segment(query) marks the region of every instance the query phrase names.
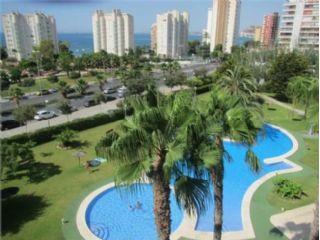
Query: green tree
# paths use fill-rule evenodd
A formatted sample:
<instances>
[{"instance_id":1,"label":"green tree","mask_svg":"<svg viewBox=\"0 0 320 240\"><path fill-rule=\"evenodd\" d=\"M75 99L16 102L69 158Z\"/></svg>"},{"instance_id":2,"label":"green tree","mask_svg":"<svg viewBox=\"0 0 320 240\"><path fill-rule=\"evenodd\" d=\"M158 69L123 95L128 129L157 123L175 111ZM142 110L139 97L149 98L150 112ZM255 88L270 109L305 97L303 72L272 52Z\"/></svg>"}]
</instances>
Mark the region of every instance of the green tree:
<instances>
[{"instance_id":1,"label":"green tree","mask_svg":"<svg viewBox=\"0 0 320 240\"><path fill-rule=\"evenodd\" d=\"M20 123L21 125L25 124L26 126L26 131L27 129L27 125L28 121L33 119L36 112L35 108L31 105L22 105L24 106L19 106L19 107L13 110L13 115L14 119Z\"/></svg>"},{"instance_id":2,"label":"green tree","mask_svg":"<svg viewBox=\"0 0 320 240\"><path fill-rule=\"evenodd\" d=\"M288 83L290 78L301 75L305 74L309 67L308 59L302 54L296 51L287 53L281 53L272 61L271 66L268 72L267 81L271 91L275 93L277 98L282 99L286 99L286 92Z\"/></svg>"},{"instance_id":3,"label":"green tree","mask_svg":"<svg viewBox=\"0 0 320 240\"><path fill-rule=\"evenodd\" d=\"M73 60L73 56L68 52L62 51L64 52L59 53L59 56L57 62L58 60L58 64L61 69L66 72L68 77L69 77L69 72L71 71L72 67L71 65Z\"/></svg>"},{"instance_id":4,"label":"green tree","mask_svg":"<svg viewBox=\"0 0 320 240\"><path fill-rule=\"evenodd\" d=\"M24 94L21 88L17 87L13 86L15 87L10 87L9 90L9 94L11 98L11 100L13 100L19 107L20 101L22 98Z\"/></svg>"},{"instance_id":5,"label":"green tree","mask_svg":"<svg viewBox=\"0 0 320 240\"><path fill-rule=\"evenodd\" d=\"M63 80L59 80L58 85L58 90L65 99L67 98L67 95L70 90L70 86L67 82Z\"/></svg>"},{"instance_id":6,"label":"green tree","mask_svg":"<svg viewBox=\"0 0 320 240\"><path fill-rule=\"evenodd\" d=\"M116 185L125 184L132 184L136 182L143 182L147 179L152 183L154 198L154 210L156 226L159 240L169 240L171 230L170 209L170 182L172 176L175 176L173 182L177 200L179 204L190 212L194 212L198 209L203 210L208 192L208 188L207 181L183 175L178 166L182 155L182 150L185 143L186 129L193 115L190 107L192 99L190 92L182 92L166 97L155 91L150 91L144 96L136 97L132 98L131 104L134 109L134 117L124 120L121 134L113 131L108 132L107 136L100 141L96 148L98 156L103 156L117 167L115 178Z\"/></svg>"},{"instance_id":7,"label":"green tree","mask_svg":"<svg viewBox=\"0 0 320 240\"><path fill-rule=\"evenodd\" d=\"M10 85L9 76L5 71L1 71L0 74L1 85L1 89L4 90L8 89Z\"/></svg>"},{"instance_id":8,"label":"green tree","mask_svg":"<svg viewBox=\"0 0 320 240\"><path fill-rule=\"evenodd\" d=\"M199 48L201 44L199 40L195 40L193 41L189 41L188 44L188 55L190 55L194 54L194 55L198 53L198 48Z\"/></svg>"},{"instance_id":9,"label":"green tree","mask_svg":"<svg viewBox=\"0 0 320 240\"><path fill-rule=\"evenodd\" d=\"M55 48L53 42L50 40L42 40L39 46L34 47L33 58L43 69L44 70L53 70L56 68L55 59Z\"/></svg>"},{"instance_id":10,"label":"green tree","mask_svg":"<svg viewBox=\"0 0 320 240\"><path fill-rule=\"evenodd\" d=\"M65 114L67 115L72 113L72 107L69 102L65 100L62 100L58 102L57 108L63 113L61 114Z\"/></svg>"},{"instance_id":11,"label":"green tree","mask_svg":"<svg viewBox=\"0 0 320 240\"><path fill-rule=\"evenodd\" d=\"M293 102L294 105L299 104L304 106L305 113L305 117L309 116L308 115L308 111L312 105L317 103L319 95L318 90L318 86L319 84L318 79L310 77L302 76L298 76L290 79L288 85L287 89L287 93L288 97L292 98Z\"/></svg>"},{"instance_id":12,"label":"green tree","mask_svg":"<svg viewBox=\"0 0 320 240\"><path fill-rule=\"evenodd\" d=\"M12 68L10 72L10 78L12 82L20 82L21 80L21 70L19 68L15 67L16 68Z\"/></svg>"},{"instance_id":13,"label":"green tree","mask_svg":"<svg viewBox=\"0 0 320 240\"><path fill-rule=\"evenodd\" d=\"M2 47L0 49L0 59L3 60L7 59L8 58L8 54L6 48Z\"/></svg>"},{"instance_id":14,"label":"green tree","mask_svg":"<svg viewBox=\"0 0 320 240\"><path fill-rule=\"evenodd\" d=\"M257 85L249 70L241 66L237 66L232 69L228 69L225 74L224 73L219 81L218 79L218 85L225 89L229 94L233 96L237 96L241 99L242 103L244 103L249 106L256 97Z\"/></svg>"},{"instance_id":15,"label":"green tree","mask_svg":"<svg viewBox=\"0 0 320 240\"><path fill-rule=\"evenodd\" d=\"M77 137L77 136L76 132L67 128L66 129L61 132L61 133L56 136L56 140L58 141L59 146L63 148L70 147Z\"/></svg>"},{"instance_id":16,"label":"green tree","mask_svg":"<svg viewBox=\"0 0 320 240\"><path fill-rule=\"evenodd\" d=\"M89 86L86 80L82 79L80 79L76 81L76 86L75 88L77 92L81 95L85 95L86 91L87 90Z\"/></svg>"},{"instance_id":17,"label":"green tree","mask_svg":"<svg viewBox=\"0 0 320 240\"><path fill-rule=\"evenodd\" d=\"M210 173L213 185L214 201L214 240L221 240L223 220L223 189L224 167L224 158L230 161L230 156L226 150L224 145L223 138L227 137L232 140L239 142L247 146L246 161L249 165L250 169L255 172L259 171L260 167L259 160L250 147L254 144L258 133L262 125L262 121L259 120L258 113L253 112L248 108L239 104L239 100L236 96L232 97L226 92L218 88L214 88L211 93L210 104L206 106L207 110L197 114L196 118L188 129L188 139L185 150L185 156L189 156L190 160L206 168Z\"/></svg>"},{"instance_id":18,"label":"green tree","mask_svg":"<svg viewBox=\"0 0 320 240\"><path fill-rule=\"evenodd\" d=\"M101 92L96 92L93 97L93 100L96 102L94 103L100 104L98 103L106 102L106 98L104 94Z\"/></svg>"},{"instance_id":19,"label":"green tree","mask_svg":"<svg viewBox=\"0 0 320 240\"><path fill-rule=\"evenodd\" d=\"M18 167L18 152L19 148L18 144L14 143L11 144L3 143L0 145L1 151L1 175L3 179L3 173L5 168L7 168L9 170L9 174L15 175L16 172Z\"/></svg>"}]
</instances>

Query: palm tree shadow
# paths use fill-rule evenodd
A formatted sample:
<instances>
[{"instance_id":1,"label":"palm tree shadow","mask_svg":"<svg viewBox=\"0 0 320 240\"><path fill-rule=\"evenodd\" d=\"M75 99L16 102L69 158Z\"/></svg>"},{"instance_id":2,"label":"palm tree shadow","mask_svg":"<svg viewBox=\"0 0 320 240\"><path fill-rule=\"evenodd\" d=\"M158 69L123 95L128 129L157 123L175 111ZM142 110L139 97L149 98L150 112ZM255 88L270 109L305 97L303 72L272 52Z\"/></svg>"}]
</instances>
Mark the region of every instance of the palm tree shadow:
<instances>
[{"instance_id":1,"label":"palm tree shadow","mask_svg":"<svg viewBox=\"0 0 320 240\"><path fill-rule=\"evenodd\" d=\"M1 235L4 236L7 234L13 234L19 232L21 227L26 223L37 218L42 215L44 209L49 206L46 200L41 196L37 196L33 194L26 194L22 195L18 195L7 198L2 201L2 216L1 218L2 222Z\"/></svg>"},{"instance_id":2,"label":"palm tree shadow","mask_svg":"<svg viewBox=\"0 0 320 240\"><path fill-rule=\"evenodd\" d=\"M286 223L285 227L276 227L272 228L269 232L270 235L276 235L280 237L284 236L283 232L287 229L288 230L295 235L290 239L293 240L307 240L310 238L311 230L311 224L309 223L305 223L297 224L293 222L290 222Z\"/></svg>"},{"instance_id":3,"label":"palm tree shadow","mask_svg":"<svg viewBox=\"0 0 320 240\"><path fill-rule=\"evenodd\" d=\"M16 173L8 172L6 180L22 179L23 177L27 177L29 178L29 182L34 183L39 183L55 175L57 175L61 173L61 171L60 166L56 165L52 163L36 162L32 162L34 163L25 163L20 165L17 170Z\"/></svg>"}]
</instances>

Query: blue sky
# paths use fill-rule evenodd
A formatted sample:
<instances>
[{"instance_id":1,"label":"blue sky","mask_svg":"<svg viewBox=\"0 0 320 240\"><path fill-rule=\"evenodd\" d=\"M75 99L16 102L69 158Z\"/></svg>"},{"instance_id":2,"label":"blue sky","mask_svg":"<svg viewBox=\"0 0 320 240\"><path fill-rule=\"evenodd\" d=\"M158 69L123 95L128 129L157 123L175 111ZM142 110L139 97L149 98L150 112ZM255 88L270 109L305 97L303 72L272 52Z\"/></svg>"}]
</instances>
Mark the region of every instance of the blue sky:
<instances>
[{"instance_id":1,"label":"blue sky","mask_svg":"<svg viewBox=\"0 0 320 240\"><path fill-rule=\"evenodd\" d=\"M91 32L91 15L96 9L109 10L114 8L118 8L133 15L135 23L135 33L149 32L151 24L155 21L157 13L175 9L188 11L190 15L190 32L201 32L206 25L207 17L207 9L212 6L212 0L0 0L2 13L13 11L18 11L24 13L39 11L55 16L56 19L58 32ZM240 30L252 25L261 25L263 16L268 13L276 11L281 12L282 5L286 0L242 0Z\"/></svg>"}]
</instances>

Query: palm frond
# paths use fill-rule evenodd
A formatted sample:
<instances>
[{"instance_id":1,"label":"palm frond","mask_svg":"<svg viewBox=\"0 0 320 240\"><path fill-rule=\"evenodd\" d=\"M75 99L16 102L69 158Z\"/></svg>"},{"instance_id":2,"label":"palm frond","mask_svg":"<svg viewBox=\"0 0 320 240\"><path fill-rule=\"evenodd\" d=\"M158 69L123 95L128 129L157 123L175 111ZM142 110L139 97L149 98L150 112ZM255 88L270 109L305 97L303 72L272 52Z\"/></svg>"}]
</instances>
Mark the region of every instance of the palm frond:
<instances>
[{"instance_id":1,"label":"palm frond","mask_svg":"<svg viewBox=\"0 0 320 240\"><path fill-rule=\"evenodd\" d=\"M180 176L176 181L174 185L175 197L179 207L185 209L188 214L190 215L195 213L199 214L203 213L207 209L208 203L210 200L210 195L209 184L208 180L198 179L186 176Z\"/></svg>"},{"instance_id":2,"label":"palm frond","mask_svg":"<svg viewBox=\"0 0 320 240\"><path fill-rule=\"evenodd\" d=\"M246 153L245 160L247 164L248 164L250 168L253 172L258 173L260 172L261 168L260 164L259 159L256 155L252 150L253 149L249 148Z\"/></svg>"}]
</instances>

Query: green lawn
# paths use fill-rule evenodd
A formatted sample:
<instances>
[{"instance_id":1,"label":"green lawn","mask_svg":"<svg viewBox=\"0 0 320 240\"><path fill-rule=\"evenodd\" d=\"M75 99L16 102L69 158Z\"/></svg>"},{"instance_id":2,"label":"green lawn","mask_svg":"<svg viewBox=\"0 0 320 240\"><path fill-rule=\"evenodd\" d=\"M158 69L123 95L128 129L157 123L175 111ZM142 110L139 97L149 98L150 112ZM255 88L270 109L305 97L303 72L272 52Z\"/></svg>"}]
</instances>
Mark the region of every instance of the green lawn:
<instances>
[{"instance_id":1,"label":"green lawn","mask_svg":"<svg viewBox=\"0 0 320 240\"><path fill-rule=\"evenodd\" d=\"M83 167L79 167L77 161L71 154L77 150L56 150L57 141L53 141L34 148L37 163L35 167L39 171L31 178L32 182L28 182L28 178L24 169L20 169L15 179L3 182L2 189L9 187L19 187L18 193L10 198L2 201L2 222L3 240L23 239L39 239L63 239L63 233L71 239L79 239L79 235L75 231L74 215L81 200L89 192L111 180L113 169L111 165L102 164L97 172L88 173ZM265 117L267 121L286 128L296 136L300 144L299 152L290 159L302 165L305 169L301 172L287 175L294 181L303 185L305 191L308 195L305 198L287 203L272 193L272 180L262 185L253 197L251 208L252 219L258 239L284 239L278 234L270 234L272 227L268 219L273 214L281 211L281 207L291 208L314 202L316 195L318 172L318 139L306 139L302 136L308 130L308 124L302 120L297 119L292 113L282 108L274 106L268 106L274 109L264 108ZM86 152L86 156L82 158L82 162L95 157L94 148L96 143L108 129L118 128L120 121L91 129L79 133L79 139L83 140L82 150ZM205 93L198 98L198 105L203 106L209 95ZM68 223L64 225L62 232L61 217L67 217Z\"/></svg>"},{"instance_id":2,"label":"green lawn","mask_svg":"<svg viewBox=\"0 0 320 240\"><path fill-rule=\"evenodd\" d=\"M40 79L36 79L35 83L36 84L30 87L20 87L23 91L25 93L36 92L41 90L39 89L44 89L57 88L57 83L52 83L47 80L47 78L38 78ZM75 85L76 81L76 79L72 79L66 76L59 76L59 80L63 80L65 81L72 86ZM85 76L80 77L85 80L89 83L96 82L97 80L98 79L94 76L90 76L89 75ZM9 90L5 90L1 91L1 96L4 97L9 96ZM101 74L106 78L106 77L110 77L112 75L109 73L105 73ZM18 86L17 84L13 84L10 86Z\"/></svg>"}]
</instances>

